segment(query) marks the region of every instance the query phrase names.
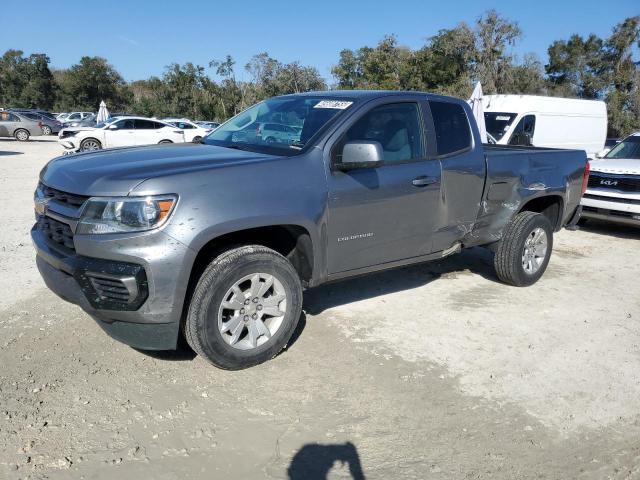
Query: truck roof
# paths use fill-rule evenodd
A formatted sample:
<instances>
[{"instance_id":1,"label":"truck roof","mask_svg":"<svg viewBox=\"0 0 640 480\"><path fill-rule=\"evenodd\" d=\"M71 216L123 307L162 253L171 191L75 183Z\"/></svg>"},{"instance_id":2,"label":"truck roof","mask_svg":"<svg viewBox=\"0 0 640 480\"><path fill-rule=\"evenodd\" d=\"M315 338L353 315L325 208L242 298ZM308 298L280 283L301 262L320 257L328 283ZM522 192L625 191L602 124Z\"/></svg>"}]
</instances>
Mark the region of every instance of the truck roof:
<instances>
[{"instance_id":1,"label":"truck roof","mask_svg":"<svg viewBox=\"0 0 640 480\"><path fill-rule=\"evenodd\" d=\"M450 100L465 101L456 97L450 97L426 92L414 91L390 90L328 90L326 91L313 91L301 93L289 94L293 96L308 96L319 97L338 98L342 97L360 99L370 99L389 96L411 96L422 97L426 96L433 100L438 98Z\"/></svg>"}]
</instances>

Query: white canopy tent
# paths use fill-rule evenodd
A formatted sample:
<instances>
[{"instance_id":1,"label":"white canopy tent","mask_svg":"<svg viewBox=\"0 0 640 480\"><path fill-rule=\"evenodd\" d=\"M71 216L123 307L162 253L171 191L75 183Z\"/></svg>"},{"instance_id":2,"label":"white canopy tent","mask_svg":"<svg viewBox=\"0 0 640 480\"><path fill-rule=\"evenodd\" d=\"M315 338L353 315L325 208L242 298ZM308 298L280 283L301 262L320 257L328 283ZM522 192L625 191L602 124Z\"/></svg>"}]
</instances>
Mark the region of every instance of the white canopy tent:
<instances>
[{"instance_id":1,"label":"white canopy tent","mask_svg":"<svg viewBox=\"0 0 640 480\"><path fill-rule=\"evenodd\" d=\"M108 110L104 101L101 101L97 115L96 119L96 123L100 123L104 122L110 118L110 114Z\"/></svg>"},{"instance_id":2,"label":"white canopy tent","mask_svg":"<svg viewBox=\"0 0 640 480\"><path fill-rule=\"evenodd\" d=\"M477 82L474 89L472 94L468 102L471 107L474 116L478 127L480 132L481 141L484 143L488 143L485 121L484 114L483 97L483 93L482 88L480 82Z\"/></svg>"}]
</instances>

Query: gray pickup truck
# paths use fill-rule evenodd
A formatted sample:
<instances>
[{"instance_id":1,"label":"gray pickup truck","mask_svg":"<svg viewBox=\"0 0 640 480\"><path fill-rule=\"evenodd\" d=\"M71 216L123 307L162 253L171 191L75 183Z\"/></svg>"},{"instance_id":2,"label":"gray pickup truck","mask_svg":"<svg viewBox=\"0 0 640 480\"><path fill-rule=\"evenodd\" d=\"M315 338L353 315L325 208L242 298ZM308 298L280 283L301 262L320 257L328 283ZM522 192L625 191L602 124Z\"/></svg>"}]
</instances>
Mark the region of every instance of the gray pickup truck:
<instances>
[{"instance_id":1,"label":"gray pickup truck","mask_svg":"<svg viewBox=\"0 0 640 480\"><path fill-rule=\"evenodd\" d=\"M510 285L531 285L541 277L549 261L554 233L575 218L588 175L585 152L517 147L489 147L482 144L469 106L460 99L416 92L334 91L282 96L259 103L226 122L199 144L122 148L55 158L42 170L35 196L36 223L31 233L37 252L37 265L47 285L62 298L80 306L111 336L139 349L174 349L183 337L194 350L219 367L232 370L248 367L272 358L287 345L301 315L303 289L357 275L446 257L471 246L487 246L494 251L497 277ZM287 125L298 132L295 136L269 136L263 124Z\"/></svg>"}]
</instances>

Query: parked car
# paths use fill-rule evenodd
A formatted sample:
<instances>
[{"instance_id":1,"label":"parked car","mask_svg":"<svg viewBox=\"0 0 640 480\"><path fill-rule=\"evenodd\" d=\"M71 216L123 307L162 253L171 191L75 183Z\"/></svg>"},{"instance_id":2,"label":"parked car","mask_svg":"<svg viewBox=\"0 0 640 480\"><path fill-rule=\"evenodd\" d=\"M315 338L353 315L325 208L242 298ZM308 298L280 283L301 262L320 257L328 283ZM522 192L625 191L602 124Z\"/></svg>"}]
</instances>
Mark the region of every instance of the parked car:
<instances>
[{"instance_id":1,"label":"parked car","mask_svg":"<svg viewBox=\"0 0 640 480\"><path fill-rule=\"evenodd\" d=\"M61 112L56 115L56 119L62 123L64 123L65 119L69 116L70 112Z\"/></svg>"},{"instance_id":2,"label":"parked car","mask_svg":"<svg viewBox=\"0 0 640 480\"><path fill-rule=\"evenodd\" d=\"M83 119L69 122L65 124L65 127L95 127L97 123L97 114L92 114L87 116ZM112 118L114 117L109 117Z\"/></svg>"},{"instance_id":3,"label":"parked car","mask_svg":"<svg viewBox=\"0 0 640 480\"><path fill-rule=\"evenodd\" d=\"M40 123L42 124L41 131L42 129L42 134L46 136L59 133L63 126L61 122L52 117L39 112L21 112L20 114L25 117Z\"/></svg>"},{"instance_id":4,"label":"parked car","mask_svg":"<svg viewBox=\"0 0 640 480\"><path fill-rule=\"evenodd\" d=\"M588 158L593 159L604 149L607 130L607 117L606 104L600 101L525 95L487 95L482 99L485 112L485 123L490 142L502 145L517 145L586 150Z\"/></svg>"},{"instance_id":5,"label":"parked car","mask_svg":"<svg viewBox=\"0 0 640 480\"><path fill-rule=\"evenodd\" d=\"M240 369L271 359L287 344L301 315L303 288L380 270L442 258L469 247L485 246L494 250L497 277L510 285L527 286L541 278L549 262L555 232L574 219L587 176L585 151L482 146L471 109L464 100L416 92L330 91L275 97L255 105L219 127L204 139L205 143L94 152L52 160L42 171L35 197L37 222L32 231L39 270L49 288L66 300L81 306L112 336L139 349L175 349L181 333L196 352L224 369ZM255 138L234 142L234 134L247 126L270 123L275 111L282 118L295 118L303 127L297 144L267 144Z\"/></svg>"},{"instance_id":6,"label":"parked car","mask_svg":"<svg viewBox=\"0 0 640 480\"><path fill-rule=\"evenodd\" d=\"M30 119L18 113L4 110L6 111L0 111L0 137L13 137L19 141L25 141L29 140L30 136L38 136L43 134L41 122Z\"/></svg>"},{"instance_id":7,"label":"parked car","mask_svg":"<svg viewBox=\"0 0 640 480\"><path fill-rule=\"evenodd\" d=\"M583 219L596 219L631 225L640 226L640 131L617 143L604 158L590 162L591 170L587 189L581 201Z\"/></svg>"},{"instance_id":8,"label":"parked car","mask_svg":"<svg viewBox=\"0 0 640 480\"><path fill-rule=\"evenodd\" d=\"M201 141L211 130L210 128L206 128L191 121L187 119L165 118L163 121L172 125L173 125L182 130L184 130L185 141L189 142L193 142L197 143Z\"/></svg>"},{"instance_id":9,"label":"parked car","mask_svg":"<svg viewBox=\"0 0 640 480\"><path fill-rule=\"evenodd\" d=\"M260 122L249 126L234 133L234 141L256 141L267 144L271 144L278 143L288 145L292 144L300 139L301 131L299 128L293 126L269 122L262 123Z\"/></svg>"},{"instance_id":10,"label":"parked car","mask_svg":"<svg viewBox=\"0 0 640 480\"><path fill-rule=\"evenodd\" d=\"M65 148L65 153L71 153L79 151L85 151L98 150L104 148L152 144L181 143L185 141L183 131L179 130L174 126L160 121L139 117L116 117L107 122L98 124L94 127L80 127L64 128L59 135L59 144Z\"/></svg>"},{"instance_id":11,"label":"parked car","mask_svg":"<svg viewBox=\"0 0 640 480\"><path fill-rule=\"evenodd\" d=\"M89 112L71 112L65 115L67 116L62 120L58 119L66 126L67 126L73 122L79 121L92 115L95 115L95 113Z\"/></svg>"}]
</instances>

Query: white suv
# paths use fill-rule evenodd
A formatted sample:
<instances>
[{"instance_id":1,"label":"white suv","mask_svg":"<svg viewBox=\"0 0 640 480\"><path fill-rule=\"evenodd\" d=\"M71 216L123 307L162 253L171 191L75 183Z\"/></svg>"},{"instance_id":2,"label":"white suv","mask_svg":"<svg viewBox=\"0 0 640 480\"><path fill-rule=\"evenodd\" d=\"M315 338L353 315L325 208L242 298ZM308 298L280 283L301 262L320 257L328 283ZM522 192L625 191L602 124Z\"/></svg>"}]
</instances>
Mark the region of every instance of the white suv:
<instances>
[{"instance_id":1,"label":"white suv","mask_svg":"<svg viewBox=\"0 0 640 480\"><path fill-rule=\"evenodd\" d=\"M141 117L115 117L104 123L98 124L94 127L83 127L65 128L59 134L59 142L65 149L65 153L71 153L79 151L89 151L105 148L167 143L181 143L185 142L184 132L173 125L158 120L154 120Z\"/></svg>"},{"instance_id":2,"label":"white suv","mask_svg":"<svg viewBox=\"0 0 640 480\"><path fill-rule=\"evenodd\" d=\"M582 208L582 218L590 218L640 226L640 131L629 136L619 143L602 159L590 161L591 170L587 189L581 202Z\"/></svg>"}]
</instances>

